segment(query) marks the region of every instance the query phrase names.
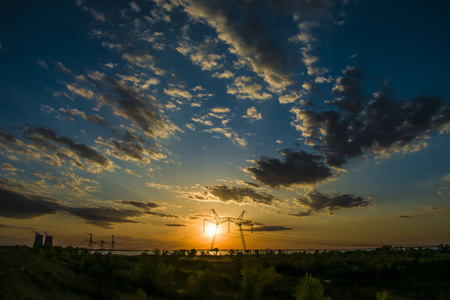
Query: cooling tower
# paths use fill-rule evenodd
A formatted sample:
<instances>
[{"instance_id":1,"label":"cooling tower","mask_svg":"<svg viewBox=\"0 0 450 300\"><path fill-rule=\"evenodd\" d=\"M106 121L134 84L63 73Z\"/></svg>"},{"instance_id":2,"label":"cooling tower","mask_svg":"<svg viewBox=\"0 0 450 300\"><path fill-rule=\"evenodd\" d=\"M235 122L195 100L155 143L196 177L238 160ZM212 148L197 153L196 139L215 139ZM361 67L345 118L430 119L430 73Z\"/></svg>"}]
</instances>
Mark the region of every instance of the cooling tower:
<instances>
[{"instance_id":1,"label":"cooling tower","mask_svg":"<svg viewBox=\"0 0 450 300\"><path fill-rule=\"evenodd\" d=\"M44 246L43 245L43 235L38 233L37 232L35 236L35 240L33 246L34 247Z\"/></svg>"},{"instance_id":2,"label":"cooling tower","mask_svg":"<svg viewBox=\"0 0 450 300\"><path fill-rule=\"evenodd\" d=\"M44 246L53 246L53 236L46 235L45 239Z\"/></svg>"}]
</instances>

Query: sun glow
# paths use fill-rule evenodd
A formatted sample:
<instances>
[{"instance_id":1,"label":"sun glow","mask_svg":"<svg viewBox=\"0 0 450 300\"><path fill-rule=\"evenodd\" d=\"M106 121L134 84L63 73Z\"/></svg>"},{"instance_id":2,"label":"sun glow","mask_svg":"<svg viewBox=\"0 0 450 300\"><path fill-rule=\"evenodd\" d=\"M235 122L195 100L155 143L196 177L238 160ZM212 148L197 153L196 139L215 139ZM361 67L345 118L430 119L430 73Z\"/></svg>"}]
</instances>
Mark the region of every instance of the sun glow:
<instances>
[{"instance_id":1,"label":"sun glow","mask_svg":"<svg viewBox=\"0 0 450 300\"><path fill-rule=\"evenodd\" d=\"M205 228L205 231L208 235L213 236L216 232L216 225L212 224L207 224Z\"/></svg>"}]
</instances>

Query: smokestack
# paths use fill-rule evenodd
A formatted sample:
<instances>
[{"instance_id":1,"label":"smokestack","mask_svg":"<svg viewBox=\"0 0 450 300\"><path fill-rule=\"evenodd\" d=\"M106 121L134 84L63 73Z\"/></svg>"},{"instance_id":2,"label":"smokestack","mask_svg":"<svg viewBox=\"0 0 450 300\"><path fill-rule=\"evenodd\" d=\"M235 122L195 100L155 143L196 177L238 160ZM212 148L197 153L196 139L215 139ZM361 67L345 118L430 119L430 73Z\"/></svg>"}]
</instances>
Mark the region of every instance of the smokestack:
<instances>
[{"instance_id":1,"label":"smokestack","mask_svg":"<svg viewBox=\"0 0 450 300\"><path fill-rule=\"evenodd\" d=\"M53 245L53 236L51 236L46 234L44 245L44 246L48 246L52 247Z\"/></svg>"},{"instance_id":2,"label":"smokestack","mask_svg":"<svg viewBox=\"0 0 450 300\"><path fill-rule=\"evenodd\" d=\"M37 232L35 232L35 240L33 246L34 247L44 246L43 245L43 235Z\"/></svg>"}]
</instances>

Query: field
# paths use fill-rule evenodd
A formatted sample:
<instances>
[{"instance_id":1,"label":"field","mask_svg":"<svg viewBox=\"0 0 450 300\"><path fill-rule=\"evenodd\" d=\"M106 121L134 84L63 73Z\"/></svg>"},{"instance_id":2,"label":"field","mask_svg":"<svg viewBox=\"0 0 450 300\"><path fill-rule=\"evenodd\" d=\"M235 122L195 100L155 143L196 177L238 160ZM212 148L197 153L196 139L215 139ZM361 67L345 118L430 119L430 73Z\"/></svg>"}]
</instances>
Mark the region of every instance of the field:
<instances>
[{"instance_id":1,"label":"field","mask_svg":"<svg viewBox=\"0 0 450 300\"><path fill-rule=\"evenodd\" d=\"M137 256L128 256L94 253L90 254L84 249L68 247L31 248L17 247L0 247L0 294L3 299L450 299L450 250L448 245L442 245L437 249L402 249L385 246L372 251L323 252L286 254L281 251L264 250L247 253L232 251L227 255L200 255L194 250L181 250L170 253L157 250Z\"/></svg>"}]
</instances>

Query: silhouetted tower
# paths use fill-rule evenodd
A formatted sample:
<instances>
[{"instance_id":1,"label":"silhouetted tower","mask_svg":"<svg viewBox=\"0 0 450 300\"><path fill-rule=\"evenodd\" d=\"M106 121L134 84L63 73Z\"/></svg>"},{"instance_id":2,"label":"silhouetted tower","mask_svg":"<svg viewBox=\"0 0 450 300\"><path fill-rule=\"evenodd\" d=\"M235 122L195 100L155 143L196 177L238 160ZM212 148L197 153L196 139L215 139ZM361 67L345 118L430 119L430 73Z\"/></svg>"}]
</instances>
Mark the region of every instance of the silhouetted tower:
<instances>
[{"instance_id":1,"label":"silhouetted tower","mask_svg":"<svg viewBox=\"0 0 450 300\"><path fill-rule=\"evenodd\" d=\"M45 242L44 241L44 246L48 246L52 247L53 245L53 236L51 236L46 233Z\"/></svg>"},{"instance_id":2,"label":"silhouetted tower","mask_svg":"<svg viewBox=\"0 0 450 300\"><path fill-rule=\"evenodd\" d=\"M43 235L37 232L35 232L35 238L34 242L33 247L36 247L43 246Z\"/></svg>"},{"instance_id":3,"label":"silhouetted tower","mask_svg":"<svg viewBox=\"0 0 450 300\"><path fill-rule=\"evenodd\" d=\"M107 243L105 242L102 240L101 239L100 246L100 250L103 251L104 249L104 245Z\"/></svg>"},{"instance_id":4,"label":"silhouetted tower","mask_svg":"<svg viewBox=\"0 0 450 300\"><path fill-rule=\"evenodd\" d=\"M250 220L246 220L242 218L246 212L245 210L242 212L238 218L226 217L220 217L216 212L214 209L211 209L214 215L214 220L204 219L203 220L203 233L205 230L205 222L209 222L216 225L216 226L212 239L210 249L212 250L214 246L215 241L217 232L218 230L218 226L223 223L228 222L228 234L230 231L230 223L233 223L238 226L240 230L241 238L244 250L246 250L246 246L243 231L242 226L245 225L251 226L251 231L253 234L253 228L254 222Z\"/></svg>"},{"instance_id":5,"label":"silhouetted tower","mask_svg":"<svg viewBox=\"0 0 450 300\"><path fill-rule=\"evenodd\" d=\"M114 246L115 248L116 242L114 240L114 235L112 235L111 246L111 252L115 251L114 250Z\"/></svg>"},{"instance_id":6,"label":"silhouetted tower","mask_svg":"<svg viewBox=\"0 0 450 300\"><path fill-rule=\"evenodd\" d=\"M87 246L88 244L88 249L92 250L93 246L94 242L95 243L92 238L92 235L94 234L90 233L86 233L84 234L89 235L89 240L86 240L86 239L82 242L86 242L88 243Z\"/></svg>"}]
</instances>

